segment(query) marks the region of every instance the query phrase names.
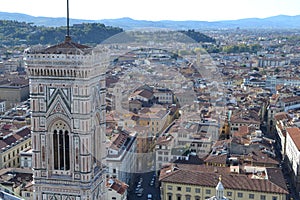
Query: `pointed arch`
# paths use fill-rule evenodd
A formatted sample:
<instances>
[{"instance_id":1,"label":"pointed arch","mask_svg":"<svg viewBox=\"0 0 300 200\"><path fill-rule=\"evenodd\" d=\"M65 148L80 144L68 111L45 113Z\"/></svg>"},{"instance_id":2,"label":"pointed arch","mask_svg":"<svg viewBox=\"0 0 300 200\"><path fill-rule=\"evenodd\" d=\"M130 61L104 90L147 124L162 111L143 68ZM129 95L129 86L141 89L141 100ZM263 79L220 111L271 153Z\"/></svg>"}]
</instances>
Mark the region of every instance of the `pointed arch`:
<instances>
[{"instance_id":1,"label":"pointed arch","mask_svg":"<svg viewBox=\"0 0 300 200\"><path fill-rule=\"evenodd\" d=\"M53 169L56 170L70 170L70 158L71 154L70 149L70 130L71 130L67 122L61 118L58 118L54 121L53 121L49 127L50 132L52 137L52 143L50 148L52 148L53 155L52 156Z\"/></svg>"}]
</instances>

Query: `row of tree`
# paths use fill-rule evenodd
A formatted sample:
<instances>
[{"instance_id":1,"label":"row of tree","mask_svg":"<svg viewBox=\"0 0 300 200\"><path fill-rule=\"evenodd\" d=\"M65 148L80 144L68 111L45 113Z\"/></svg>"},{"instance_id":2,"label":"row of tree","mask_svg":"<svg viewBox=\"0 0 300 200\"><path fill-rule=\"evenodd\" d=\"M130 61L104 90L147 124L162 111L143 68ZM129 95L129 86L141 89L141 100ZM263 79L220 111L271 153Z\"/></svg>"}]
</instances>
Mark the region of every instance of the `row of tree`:
<instances>
[{"instance_id":1,"label":"row of tree","mask_svg":"<svg viewBox=\"0 0 300 200\"><path fill-rule=\"evenodd\" d=\"M204 34L200 32L196 31L192 29L193 30L182 31L178 31L186 35L192 39L196 41L194 42L200 42L215 43L216 41L215 39Z\"/></svg>"},{"instance_id":2,"label":"row of tree","mask_svg":"<svg viewBox=\"0 0 300 200\"><path fill-rule=\"evenodd\" d=\"M254 53L258 53L256 52L262 49L262 46L258 44L249 44L251 45L243 44L237 44L239 45L234 45L218 46L216 45L207 47L206 49L208 53L218 53L222 52L229 53L241 53L245 52Z\"/></svg>"}]
</instances>

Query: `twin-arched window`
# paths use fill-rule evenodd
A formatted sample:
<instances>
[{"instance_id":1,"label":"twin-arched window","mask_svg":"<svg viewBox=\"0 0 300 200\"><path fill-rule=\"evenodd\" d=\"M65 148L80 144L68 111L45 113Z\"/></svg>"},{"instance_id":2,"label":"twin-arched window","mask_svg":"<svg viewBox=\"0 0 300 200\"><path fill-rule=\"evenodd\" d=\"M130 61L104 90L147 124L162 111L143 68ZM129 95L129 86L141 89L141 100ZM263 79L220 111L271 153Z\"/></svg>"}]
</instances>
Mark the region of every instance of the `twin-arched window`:
<instances>
[{"instance_id":1,"label":"twin-arched window","mask_svg":"<svg viewBox=\"0 0 300 200\"><path fill-rule=\"evenodd\" d=\"M60 121L56 123L55 122L53 129L53 155L54 169L57 170L70 170L70 142L68 126L64 123L64 122Z\"/></svg>"}]
</instances>

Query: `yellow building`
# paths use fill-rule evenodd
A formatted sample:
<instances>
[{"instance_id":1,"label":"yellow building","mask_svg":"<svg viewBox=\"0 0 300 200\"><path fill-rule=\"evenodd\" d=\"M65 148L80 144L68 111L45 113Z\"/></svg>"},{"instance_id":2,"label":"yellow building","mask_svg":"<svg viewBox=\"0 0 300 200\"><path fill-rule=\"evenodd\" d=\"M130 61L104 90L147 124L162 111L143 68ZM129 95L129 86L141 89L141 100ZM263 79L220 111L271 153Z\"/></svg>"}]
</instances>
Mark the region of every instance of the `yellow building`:
<instances>
[{"instance_id":1,"label":"yellow building","mask_svg":"<svg viewBox=\"0 0 300 200\"><path fill-rule=\"evenodd\" d=\"M154 135L158 134L159 133L165 128L167 127L170 120L169 121L169 117L170 111L164 108L160 107L156 108L144 108L143 113L139 115L138 125L146 127L148 127L150 132Z\"/></svg>"},{"instance_id":2,"label":"yellow building","mask_svg":"<svg viewBox=\"0 0 300 200\"><path fill-rule=\"evenodd\" d=\"M133 130L136 131L137 135L137 147L136 152L139 153L147 153L151 150L150 148L153 141L153 136L147 127L141 126L135 126Z\"/></svg>"},{"instance_id":3,"label":"yellow building","mask_svg":"<svg viewBox=\"0 0 300 200\"><path fill-rule=\"evenodd\" d=\"M17 130L14 131L4 130L8 128L3 127L2 125L0 132L1 132L0 136L1 140L0 141L0 169L4 168L5 167L19 167L20 165L19 153L24 149L25 149L30 146L31 146L31 131L29 127L25 126ZM6 127L11 126L6 124Z\"/></svg>"},{"instance_id":4,"label":"yellow building","mask_svg":"<svg viewBox=\"0 0 300 200\"><path fill-rule=\"evenodd\" d=\"M33 182L31 182L27 183L24 187L23 189L22 187L21 194L22 198L24 198L26 200L32 200L33 198Z\"/></svg>"},{"instance_id":5,"label":"yellow building","mask_svg":"<svg viewBox=\"0 0 300 200\"><path fill-rule=\"evenodd\" d=\"M0 90L1 98L2 99L6 100L6 109L10 109L10 108L14 107L14 105L18 104L21 102L26 101L29 97L29 88L28 79L20 78L16 78L18 79L13 79L13 80L5 84L1 84L0 86Z\"/></svg>"},{"instance_id":6,"label":"yellow building","mask_svg":"<svg viewBox=\"0 0 300 200\"><path fill-rule=\"evenodd\" d=\"M162 169L160 174L161 190L161 200L202 200L211 198L212 196L216 196L216 187L219 181L219 176L222 175L222 183L224 187L224 195L227 199L232 200L252 199L255 200L285 200L288 193L287 187L286 187L283 176L280 169L271 169L267 170L269 174L268 178L254 178L246 174L234 174L227 171L225 167L221 168L206 166L196 167L192 165L184 165L184 167L172 166Z\"/></svg>"},{"instance_id":7,"label":"yellow building","mask_svg":"<svg viewBox=\"0 0 300 200\"><path fill-rule=\"evenodd\" d=\"M224 139L229 138L230 132L230 127L227 119L226 119L223 124L220 128L220 137Z\"/></svg>"}]
</instances>

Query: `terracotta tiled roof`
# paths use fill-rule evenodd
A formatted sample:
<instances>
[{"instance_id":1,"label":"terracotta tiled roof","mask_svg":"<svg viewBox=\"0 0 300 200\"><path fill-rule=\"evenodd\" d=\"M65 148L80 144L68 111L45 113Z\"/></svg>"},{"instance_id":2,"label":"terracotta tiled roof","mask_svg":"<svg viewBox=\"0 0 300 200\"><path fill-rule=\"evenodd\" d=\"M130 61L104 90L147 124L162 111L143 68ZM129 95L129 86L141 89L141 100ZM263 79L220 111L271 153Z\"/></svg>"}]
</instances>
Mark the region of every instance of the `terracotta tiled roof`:
<instances>
[{"instance_id":1,"label":"terracotta tiled roof","mask_svg":"<svg viewBox=\"0 0 300 200\"><path fill-rule=\"evenodd\" d=\"M270 157L266 154L260 151L253 151L250 155L252 159L252 162L255 164L268 164L277 165L279 164L278 161Z\"/></svg>"},{"instance_id":2,"label":"terracotta tiled roof","mask_svg":"<svg viewBox=\"0 0 300 200\"><path fill-rule=\"evenodd\" d=\"M70 37L66 37L66 40L62 43L46 48L43 53L50 54L74 54L76 55L80 54L84 54L88 52L92 49L88 46L72 42Z\"/></svg>"},{"instance_id":3,"label":"terracotta tiled roof","mask_svg":"<svg viewBox=\"0 0 300 200\"><path fill-rule=\"evenodd\" d=\"M12 126L12 124L4 124L2 127L3 130L10 130L10 129Z\"/></svg>"},{"instance_id":4,"label":"terracotta tiled roof","mask_svg":"<svg viewBox=\"0 0 300 200\"><path fill-rule=\"evenodd\" d=\"M287 133L289 134L295 144L299 151L300 151L300 129L297 127L289 127L287 128L286 129Z\"/></svg>"},{"instance_id":5,"label":"terracotta tiled roof","mask_svg":"<svg viewBox=\"0 0 300 200\"><path fill-rule=\"evenodd\" d=\"M230 168L226 167L213 166L203 165L199 165L183 164L176 164L176 165L179 169L193 171L199 171L207 173L213 173L217 172L221 174L229 174L230 172Z\"/></svg>"},{"instance_id":6,"label":"terracotta tiled roof","mask_svg":"<svg viewBox=\"0 0 300 200\"><path fill-rule=\"evenodd\" d=\"M242 190L258 192L275 193L284 194L288 194L288 191L286 189L279 186L269 180L263 179L252 179L245 175L237 174L222 174L222 179L222 183L225 189ZM171 172L161 179L162 182L166 182L182 184L187 184L203 186L208 187L215 187L218 183L219 179L218 178L221 174L219 173L208 173L197 171L193 171L183 170L179 169Z\"/></svg>"},{"instance_id":7,"label":"terracotta tiled roof","mask_svg":"<svg viewBox=\"0 0 300 200\"><path fill-rule=\"evenodd\" d=\"M25 128L21 130L16 133L4 138L1 140L0 141L0 149L1 149L10 145L13 143L15 143L19 140L25 137L26 136L30 136L31 131L30 128L26 127Z\"/></svg>"},{"instance_id":8,"label":"terracotta tiled roof","mask_svg":"<svg viewBox=\"0 0 300 200\"><path fill-rule=\"evenodd\" d=\"M153 97L153 92L151 92L147 90L140 90L142 91L138 92L138 96L139 95L145 98L150 99Z\"/></svg>"},{"instance_id":9,"label":"terracotta tiled roof","mask_svg":"<svg viewBox=\"0 0 300 200\"><path fill-rule=\"evenodd\" d=\"M131 100L130 99L129 104L135 104L142 105L142 102L138 100Z\"/></svg>"},{"instance_id":10,"label":"terracotta tiled roof","mask_svg":"<svg viewBox=\"0 0 300 200\"><path fill-rule=\"evenodd\" d=\"M287 113L285 112L278 112L280 113L276 113L274 117L276 119L274 120L280 121L278 120L291 119Z\"/></svg>"},{"instance_id":11,"label":"terracotta tiled roof","mask_svg":"<svg viewBox=\"0 0 300 200\"><path fill-rule=\"evenodd\" d=\"M222 164L226 164L227 156L227 154L222 154L224 155L213 155L213 156L211 155L204 160L206 162L204 163L209 163Z\"/></svg>"},{"instance_id":12,"label":"terracotta tiled roof","mask_svg":"<svg viewBox=\"0 0 300 200\"><path fill-rule=\"evenodd\" d=\"M241 137L245 136L249 134L249 130L248 126L240 126L238 129L238 131L234 132L234 136L237 137Z\"/></svg>"},{"instance_id":13,"label":"terracotta tiled roof","mask_svg":"<svg viewBox=\"0 0 300 200\"><path fill-rule=\"evenodd\" d=\"M128 187L129 186L125 183L117 179L109 179L107 182L107 187L108 187L114 190L118 193L120 194L124 194L126 191Z\"/></svg>"},{"instance_id":14,"label":"terracotta tiled roof","mask_svg":"<svg viewBox=\"0 0 300 200\"><path fill-rule=\"evenodd\" d=\"M275 184L282 188L286 190L288 190L283 174L281 173L281 169L275 168L266 168L268 176L268 179Z\"/></svg>"},{"instance_id":15,"label":"terracotta tiled roof","mask_svg":"<svg viewBox=\"0 0 300 200\"><path fill-rule=\"evenodd\" d=\"M300 101L300 96L293 96L291 97L286 97L281 99L282 102L287 103L293 102L296 101Z\"/></svg>"},{"instance_id":16,"label":"terracotta tiled roof","mask_svg":"<svg viewBox=\"0 0 300 200\"><path fill-rule=\"evenodd\" d=\"M119 150L125 143L129 137L129 134L124 132L121 132L115 136L112 140L112 144L111 144L110 148L117 150Z\"/></svg>"}]
</instances>

